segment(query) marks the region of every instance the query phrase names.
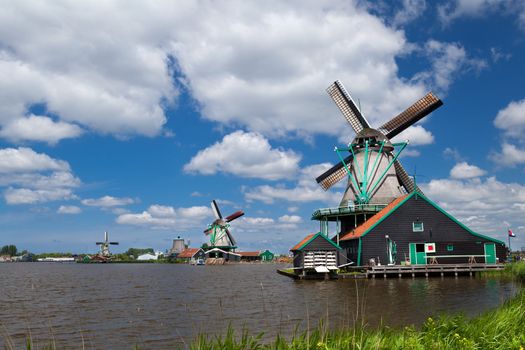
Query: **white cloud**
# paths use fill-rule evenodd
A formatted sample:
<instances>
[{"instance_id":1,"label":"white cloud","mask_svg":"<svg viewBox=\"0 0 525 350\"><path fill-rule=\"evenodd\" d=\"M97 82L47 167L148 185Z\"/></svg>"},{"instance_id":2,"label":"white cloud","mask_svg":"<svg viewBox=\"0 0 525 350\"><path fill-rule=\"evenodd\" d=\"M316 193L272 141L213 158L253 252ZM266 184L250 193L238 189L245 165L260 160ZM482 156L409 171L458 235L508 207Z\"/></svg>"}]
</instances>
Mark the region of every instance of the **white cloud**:
<instances>
[{"instance_id":1,"label":"white cloud","mask_svg":"<svg viewBox=\"0 0 525 350\"><path fill-rule=\"evenodd\" d=\"M64 161L54 159L45 154L36 152L29 148L22 147L18 148L10 148L0 149L0 173L13 173L32 172L53 170L62 171L68 171L69 167L68 163Z\"/></svg>"},{"instance_id":2,"label":"white cloud","mask_svg":"<svg viewBox=\"0 0 525 350\"><path fill-rule=\"evenodd\" d=\"M81 185L81 181L71 173L69 164L64 161L52 158L45 154L36 152L29 148L21 148L16 149L12 148L0 149L0 186L8 187L4 192L4 197L7 204L32 204L58 200L67 200L77 198L72 189Z\"/></svg>"},{"instance_id":3,"label":"white cloud","mask_svg":"<svg viewBox=\"0 0 525 350\"><path fill-rule=\"evenodd\" d=\"M124 197L120 198L107 195L96 199L84 199L80 202L84 205L89 206L104 207L102 208L113 207L122 206L131 204L135 203L135 199Z\"/></svg>"},{"instance_id":4,"label":"white cloud","mask_svg":"<svg viewBox=\"0 0 525 350\"><path fill-rule=\"evenodd\" d=\"M178 230L187 229L204 229L206 220L211 219L211 209L203 206L199 206L184 208L180 208L176 209L170 206L159 205L155 204L150 206L148 209L140 213L125 213L118 216L116 222L120 224L149 227L155 229L170 229L177 228Z\"/></svg>"},{"instance_id":5,"label":"white cloud","mask_svg":"<svg viewBox=\"0 0 525 350\"><path fill-rule=\"evenodd\" d=\"M501 166L506 167L513 167L517 165L525 163L525 149L521 149L514 145L504 142L500 152L493 152L489 154L489 159L495 163Z\"/></svg>"},{"instance_id":6,"label":"white cloud","mask_svg":"<svg viewBox=\"0 0 525 350\"><path fill-rule=\"evenodd\" d=\"M57 213L62 214L78 214L82 212L82 210L81 208L77 206L72 206L62 205L58 208Z\"/></svg>"},{"instance_id":7,"label":"white cloud","mask_svg":"<svg viewBox=\"0 0 525 350\"><path fill-rule=\"evenodd\" d=\"M507 106L498 112L496 117L494 121L494 125L498 128L503 130L507 136L511 137L516 138L522 141L525 140L523 136L525 131L525 99L524 100L510 102Z\"/></svg>"},{"instance_id":8,"label":"white cloud","mask_svg":"<svg viewBox=\"0 0 525 350\"><path fill-rule=\"evenodd\" d=\"M296 186L292 188L285 187L284 185L279 184L275 186L266 185L258 186L252 189L245 190L244 194L247 201L261 201L265 203L270 204L277 200L281 201L298 202L304 202L319 201L326 202L330 204L334 204L342 199L342 193L330 191L325 191L316 183L315 178L331 167L327 162L306 167L301 170ZM341 182L345 182L344 178Z\"/></svg>"},{"instance_id":9,"label":"white cloud","mask_svg":"<svg viewBox=\"0 0 525 350\"><path fill-rule=\"evenodd\" d=\"M302 222L302 218L300 216L296 215L284 215L278 218L278 220L279 222L284 223L289 223L296 224Z\"/></svg>"},{"instance_id":10,"label":"white cloud","mask_svg":"<svg viewBox=\"0 0 525 350\"><path fill-rule=\"evenodd\" d=\"M56 122L47 117L32 115L26 118L14 119L7 123L0 131L0 136L15 142L22 141L39 141L46 142L50 144L55 144L59 141L66 138L75 138L82 134L82 129L76 125L60 121Z\"/></svg>"},{"instance_id":11,"label":"white cloud","mask_svg":"<svg viewBox=\"0 0 525 350\"><path fill-rule=\"evenodd\" d=\"M515 183L504 183L499 181L494 177L489 177L484 180L477 178L461 180L455 179L436 179L421 185L422 189L427 196L474 230L482 234L489 234L501 240L506 240L504 220L510 222L516 226L525 224L525 186Z\"/></svg>"},{"instance_id":12,"label":"white cloud","mask_svg":"<svg viewBox=\"0 0 525 350\"><path fill-rule=\"evenodd\" d=\"M408 128L398 135L394 137L392 141L396 142L408 140L410 145L408 147L412 146L425 145L432 144L434 141L434 137L431 132L427 131L423 127L419 125L415 125Z\"/></svg>"},{"instance_id":13,"label":"white cloud","mask_svg":"<svg viewBox=\"0 0 525 350\"><path fill-rule=\"evenodd\" d=\"M291 177L298 171L298 163L301 157L291 150L284 150L272 148L267 139L258 133L250 132L244 132L239 130L225 136L222 140L207 148L198 152L184 167L186 172L210 175L220 172L232 174L243 177L267 179L268 180L274 180Z\"/></svg>"},{"instance_id":14,"label":"white cloud","mask_svg":"<svg viewBox=\"0 0 525 350\"><path fill-rule=\"evenodd\" d=\"M476 178L485 175L487 172L474 165L469 164L466 162L460 162L453 167L450 172L450 176L455 179L465 179Z\"/></svg>"},{"instance_id":15,"label":"white cloud","mask_svg":"<svg viewBox=\"0 0 525 350\"><path fill-rule=\"evenodd\" d=\"M402 8L395 14L393 22L394 25L397 26L403 25L412 21L416 19L422 15L426 8L426 0L402 0Z\"/></svg>"},{"instance_id":16,"label":"white cloud","mask_svg":"<svg viewBox=\"0 0 525 350\"><path fill-rule=\"evenodd\" d=\"M487 63L480 59L470 58L462 45L458 43L448 43L435 40L428 40L422 49L424 54L427 56L431 63L432 69L428 71L424 71L419 73L414 76L414 80L421 81L435 89L441 94L446 93L449 87L459 74L472 70L477 71L481 70L487 67Z\"/></svg>"},{"instance_id":17,"label":"white cloud","mask_svg":"<svg viewBox=\"0 0 525 350\"><path fill-rule=\"evenodd\" d=\"M476 18L483 17L491 13L514 14L518 14L523 17L524 9L523 3L519 0L456 0L437 7L439 18L443 24L448 25L453 21L463 17L471 17Z\"/></svg>"}]
</instances>

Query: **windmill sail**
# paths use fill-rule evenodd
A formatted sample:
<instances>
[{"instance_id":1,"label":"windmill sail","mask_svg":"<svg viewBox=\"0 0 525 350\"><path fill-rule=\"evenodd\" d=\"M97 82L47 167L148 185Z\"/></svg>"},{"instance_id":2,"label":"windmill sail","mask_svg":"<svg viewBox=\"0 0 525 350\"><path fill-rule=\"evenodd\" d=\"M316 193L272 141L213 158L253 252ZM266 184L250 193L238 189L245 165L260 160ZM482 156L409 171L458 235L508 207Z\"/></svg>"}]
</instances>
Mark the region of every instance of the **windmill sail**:
<instances>
[{"instance_id":1,"label":"windmill sail","mask_svg":"<svg viewBox=\"0 0 525 350\"><path fill-rule=\"evenodd\" d=\"M348 93L340 81L336 81L328 87L327 91L330 96L336 104L340 110L344 117L354 130L356 134L365 128L369 128L370 125Z\"/></svg>"},{"instance_id":2,"label":"windmill sail","mask_svg":"<svg viewBox=\"0 0 525 350\"><path fill-rule=\"evenodd\" d=\"M326 191L327 190L347 176L347 173L342 162L339 162L320 176L316 178L317 183ZM350 164L353 158L353 154L344 159L344 164Z\"/></svg>"}]
</instances>

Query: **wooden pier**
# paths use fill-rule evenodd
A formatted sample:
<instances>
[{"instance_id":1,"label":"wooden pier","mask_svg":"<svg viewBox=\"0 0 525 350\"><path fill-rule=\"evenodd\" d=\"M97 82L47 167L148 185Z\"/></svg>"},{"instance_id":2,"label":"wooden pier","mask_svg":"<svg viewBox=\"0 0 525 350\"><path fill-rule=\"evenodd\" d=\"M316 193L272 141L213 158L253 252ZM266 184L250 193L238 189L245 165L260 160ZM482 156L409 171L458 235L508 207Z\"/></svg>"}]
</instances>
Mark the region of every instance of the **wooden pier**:
<instances>
[{"instance_id":1,"label":"wooden pier","mask_svg":"<svg viewBox=\"0 0 525 350\"><path fill-rule=\"evenodd\" d=\"M348 273L332 273L328 274L322 273L310 273L306 274L293 272L293 269L283 270L276 270L280 274L295 279L303 280L308 279L345 279L368 278L390 278L394 277L401 278L405 277L413 278L417 277L458 276L462 275L473 276L476 272L503 270L504 264L483 264L441 264L413 265L375 266L354 268L352 272Z\"/></svg>"},{"instance_id":2,"label":"wooden pier","mask_svg":"<svg viewBox=\"0 0 525 350\"><path fill-rule=\"evenodd\" d=\"M377 266L369 267L365 272L368 278L376 278L377 276L385 278L390 277L415 277L444 276L473 275L477 272L486 271L503 270L505 265L499 264L430 264L428 265L415 265L407 266L403 265L387 266Z\"/></svg>"}]
</instances>

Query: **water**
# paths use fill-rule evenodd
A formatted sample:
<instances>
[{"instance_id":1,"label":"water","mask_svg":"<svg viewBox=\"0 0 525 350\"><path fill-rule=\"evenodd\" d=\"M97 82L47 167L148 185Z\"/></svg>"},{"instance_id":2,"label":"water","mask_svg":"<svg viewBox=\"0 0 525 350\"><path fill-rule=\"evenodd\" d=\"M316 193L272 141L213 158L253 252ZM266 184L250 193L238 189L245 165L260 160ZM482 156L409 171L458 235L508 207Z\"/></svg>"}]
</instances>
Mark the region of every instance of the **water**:
<instances>
[{"instance_id":1,"label":"water","mask_svg":"<svg viewBox=\"0 0 525 350\"><path fill-rule=\"evenodd\" d=\"M7 339L20 347L29 332L37 347L52 339L59 348L81 348L108 349L131 349L136 343L143 348L165 348L184 345L198 333L221 334L231 324L236 330L247 329L252 333L265 332L265 339L272 340L278 332L288 337L296 326L301 330L308 326L315 327L321 317L326 319L331 327L352 325L355 319L363 315L367 324L376 325L382 323L394 326L420 324L429 316L445 312L462 312L470 317L497 306L516 293L518 287L512 283L495 279L457 278L349 280L335 281L295 281L275 273L278 264L246 264L222 266L200 266L157 264L84 264L14 263L0 265L0 348Z\"/></svg>"}]
</instances>

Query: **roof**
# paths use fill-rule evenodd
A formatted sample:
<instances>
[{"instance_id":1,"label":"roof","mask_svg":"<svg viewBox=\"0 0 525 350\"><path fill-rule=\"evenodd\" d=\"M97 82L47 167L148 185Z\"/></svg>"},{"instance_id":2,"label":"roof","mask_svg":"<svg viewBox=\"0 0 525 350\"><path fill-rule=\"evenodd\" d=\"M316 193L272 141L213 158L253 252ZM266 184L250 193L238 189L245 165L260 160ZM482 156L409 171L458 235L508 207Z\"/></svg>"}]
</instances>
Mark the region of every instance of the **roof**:
<instances>
[{"instance_id":1,"label":"roof","mask_svg":"<svg viewBox=\"0 0 525 350\"><path fill-rule=\"evenodd\" d=\"M319 232L315 234L311 234L305 237L305 238L292 248L290 250L292 251L301 250L305 247L312 241L319 236L321 237L338 249L342 249L339 245L335 243L320 232Z\"/></svg>"},{"instance_id":2,"label":"roof","mask_svg":"<svg viewBox=\"0 0 525 350\"><path fill-rule=\"evenodd\" d=\"M215 248L210 249L205 252L207 254L209 254L211 252L221 252L227 254L238 256L240 256L240 254L235 252L227 251L223 250L219 248L215 247Z\"/></svg>"},{"instance_id":3,"label":"roof","mask_svg":"<svg viewBox=\"0 0 525 350\"><path fill-rule=\"evenodd\" d=\"M255 251L251 252L236 252L242 256L240 257L257 257L261 254L260 253L259 251Z\"/></svg>"},{"instance_id":4,"label":"roof","mask_svg":"<svg viewBox=\"0 0 525 350\"><path fill-rule=\"evenodd\" d=\"M187 248L177 255L177 258L191 258L201 250L201 248Z\"/></svg>"},{"instance_id":5,"label":"roof","mask_svg":"<svg viewBox=\"0 0 525 350\"><path fill-rule=\"evenodd\" d=\"M459 221L431 200L421 193L417 191L414 191L409 194L397 198L388 205L386 207L370 218L358 227L342 236L339 240L349 240L359 238L365 235L383 220L395 211L399 207L409 199L415 195L423 199L428 203L439 211L464 229L468 232L473 235L499 244L504 245L504 242L475 232Z\"/></svg>"},{"instance_id":6,"label":"roof","mask_svg":"<svg viewBox=\"0 0 525 350\"><path fill-rule=\"evenodd\" d=\"M408 195L401 196L397 198L387 205L387 206L371 217L362 224L356 228L350 231L343 234L340 240L349 240L361 237L363 235L385 217L389 215L393 210L407 198L411 194L406 194Z\"/></svg>"},{"instance_id":7,"label":"roof","mask_svg":"<svg viewBox=\"0 0 525 350\"><path fill-rule=\"evenodd\" d=\"M291 251L298 250L314 236L315 234L312 233L312 234L307 235L306 237L293 247L290 249Z\"/></svg>"}]
</instances>

